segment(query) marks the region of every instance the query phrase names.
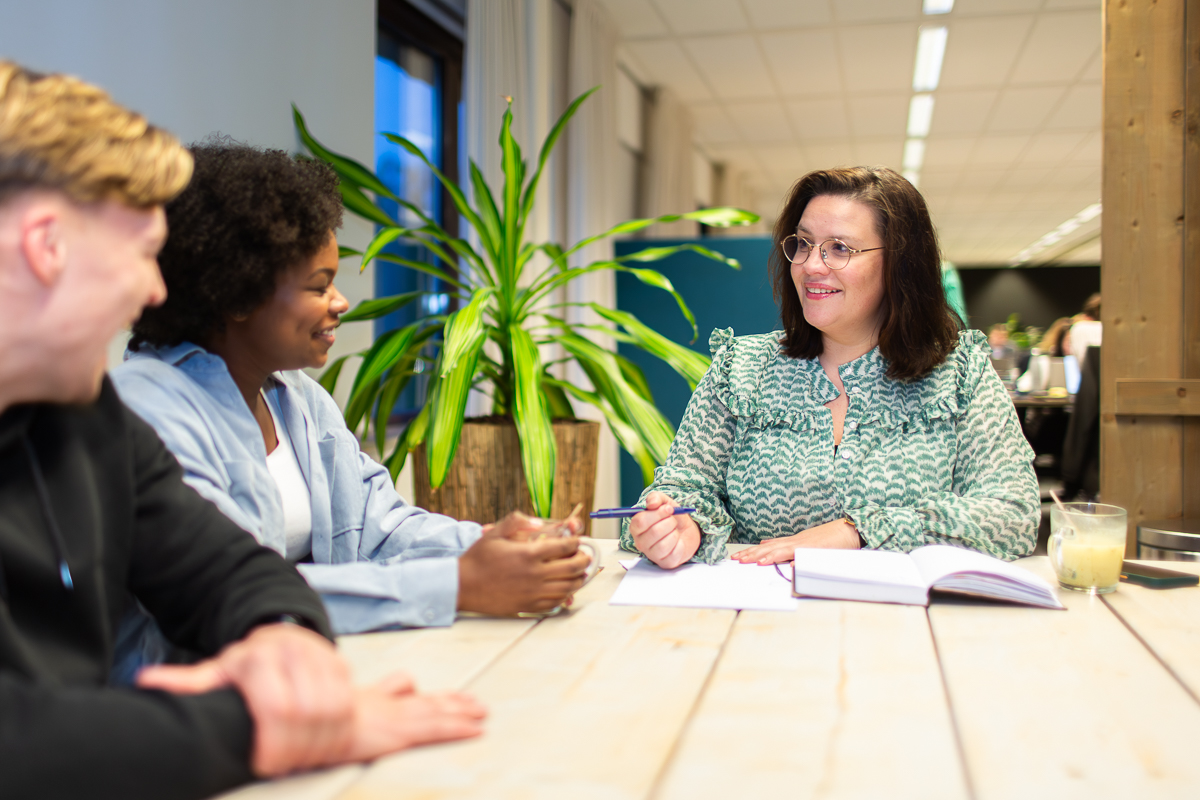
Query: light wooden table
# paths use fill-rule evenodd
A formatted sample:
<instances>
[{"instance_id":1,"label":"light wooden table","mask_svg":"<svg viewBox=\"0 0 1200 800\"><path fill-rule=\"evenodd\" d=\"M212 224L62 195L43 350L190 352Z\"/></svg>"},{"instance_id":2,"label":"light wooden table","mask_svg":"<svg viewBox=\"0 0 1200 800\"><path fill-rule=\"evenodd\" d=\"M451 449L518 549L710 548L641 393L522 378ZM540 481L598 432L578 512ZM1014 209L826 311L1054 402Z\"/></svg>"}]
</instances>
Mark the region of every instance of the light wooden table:
<instances>
[{"instance_id":1,"label":"light wooden table","mask_svg":"<svg viewBox=\"0 0 1200 800\"><path fill-rule=\"evenodd\" d=\"M1126 584L1105 599L1062 591L1066 612L939 597L929 608L812 600L787 613L610 606L607 602L623 574L615 541L598 541L607 568L580 593L571 614L542 621L468 619L446 628L343 637L340 647L364 683L399 668L412 672L423 689L469 689L491 709L483 738L408 751L374 763L255 785L226 796L240 800L372 800L376 798L452 798L590 800L733 798L1200 798L1200 587L1156 591ZM1051 580L1045 557L1018 563ZM1174 569L1200 571L1200 564L1172 563Z\"/></svg>"}]
</instances>

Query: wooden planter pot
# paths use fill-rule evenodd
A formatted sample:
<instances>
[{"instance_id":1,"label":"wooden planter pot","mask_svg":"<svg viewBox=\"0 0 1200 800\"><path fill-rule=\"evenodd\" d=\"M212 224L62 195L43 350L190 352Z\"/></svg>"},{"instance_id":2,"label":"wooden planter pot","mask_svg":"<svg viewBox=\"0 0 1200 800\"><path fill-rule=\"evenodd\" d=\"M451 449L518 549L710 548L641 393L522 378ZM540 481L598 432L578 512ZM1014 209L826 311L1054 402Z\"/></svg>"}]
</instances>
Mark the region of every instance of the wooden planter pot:
<instances>
[{"instance_id":1,"label":"wooden planter pot","mask_svg":"<svg viewBox=\"0 0 1200 800\"><path fill-rule=\"evenodd\" d=\"M446 480L438 490L431 490L425 445L421 445L413 452L415 505L459 519L487 523L494 522L515 509L534 515L524 474L517 429L509 418L468 419L464 424L460 444ZM556 471L551 516L558 519L567 516L576 503L584 503L586 534L590 534L590 519L586 515L593 507L600 427L598 422L583 420L556 420L553 425L557 451Z\"/></svg>"}]
</instances>

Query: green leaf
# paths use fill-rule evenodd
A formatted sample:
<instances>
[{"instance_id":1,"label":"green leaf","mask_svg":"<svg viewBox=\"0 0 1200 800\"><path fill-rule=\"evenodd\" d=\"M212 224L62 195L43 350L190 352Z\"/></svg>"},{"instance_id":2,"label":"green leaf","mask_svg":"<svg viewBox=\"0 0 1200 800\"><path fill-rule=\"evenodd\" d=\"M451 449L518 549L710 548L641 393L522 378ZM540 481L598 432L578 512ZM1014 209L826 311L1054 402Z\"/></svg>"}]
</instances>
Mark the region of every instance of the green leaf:
<instances>
[{"instance_id":1,"label":"green leaf","mask_svg":"<svg viewBox=\"0 0 1200 800\"><path fill-rule=\"evenodd\" d=\"M697 352L676 343L645 325L633 315L627 312L606 308L596 303L588 303L590 307L603 318L620 325L637 340L638 346L661 359L687 380L693 390L711 364L711 359Z\"/></svg>"},{"instance_id":2,"label":"green leaf","mask_svg":"<svg viewBox=\"0 0 1200 800\"><path fill-rule=\"evenodd\" d=\"M480 231L481 241L486 242L485 246L492 254L493 258L497 257L496 243L500 241L502 233L500 216L492 193L483 175L474 160L470 160L470 177L476 202L480 210L480 216L484 224L484 230Z\"/></svg>"},{"instance_id":3,"label":"green leaf","mask_svg":"<svg viewBox=\"0 0 1200 800\"><path fill-rule=\"evenodd\" d=\"M442 366L440 375L444 377L456 367L461 357L475 346L475 342L482 335L483 325L482 316L487 304L495 292L490 288L484 288L476 291L471 301L467 306L452 313L447 321L442 354Z\"/></svg>"},{"instance_id":4,"label":"green leaf","mask_svg":"<svg viewBox=\"0 0 1200 800\"><path fill-rule=\"evenodd\" d=\"M408 152L421 160L432 172L449 194L458 212L478 231L483 230L483 224L479 217L468 203L465 196L457 184L447 178L426 156L422 150L406 138L390 133L383 133L384 137L390 141L399 145Z\"/></svg>"},{"instance_id":5,"label":"green leaf","mask_svg":"<svg viewBox=\"0 0 1200 800\"><path fill-rule=\"evenodd\" d=\"M598 394L584 390L569 383L546 377L544 381L601 410L617 440L628 453L635 459L642 471L644 485L649 485L653 480L656 462L631 425L623 418Z\"/></svg>"},{"instance_id":6,"label":"green leaf","mask_svg":"<svg viewBox=\"0 0 1200 800\"><path fill-rule=\"evenodd\" d=\"M708 208L682 214L683 218L700 222L711 227L719 227L742 226L757 223L760 219L759 215L744 210L728 207Z\"/></svg>"},{"instance_id":7,"label":"green leaf","mask_svg":"<svg viewBox=\"0 0 1200 800\"><path fill-rule=\"evenodd\" d=\"M375 175L371 170L355 160L329 150L316 140L308 130L303 116L294 102L292 106L295 126L304 145L318 158L330 164L342 179L348 179L358 186L394 200L398 199Z\"/></svg>"},{"instance_id":8,"label":"green leaf","mask_svg":"<svg viewBox=\"0 0 1200 800\"><path fill-rule=\"evenodd\" d=\"M339 246L339 259L346 258L352 256L361 256L362 252L356 249L340 245Z\"/></svg>"},{"instance_id":9,"label":"green leaf","mask_svg":"<svg viewBox=\"0 0 1200 800\"><path fill-rule=\"evenodd\" d=\"M398 224L363 194L361 190L346 182L339 183L339 191L342 196L344 206L349 210L370 221L385 226L394 226Z\"/></svg>"},{"instance_id":10,"label":"green leaf","mask_svg":"<svg viewBox=\"0 0 1200 800\"><path fill-rule=\"evenodd\" d=\"M545 139L539 155L537 167L526 189L522 203L522 219L527 220L532 209L541 175L555 145L569 122L583 102L601 88L596 86L574 99L557 121Z\"/></svg>"},{"instance_id":11,"label":"green leaf","mask_svg":"<svg viewBox=\"0 0 1200 800\"><path fill-rule=\"evenodd\" d=\"M418 322L387 333L377 339L365 356L356 376L351 392L352 399L361 388L377 380L400 359L412 344L418 328Z\"/></svg>"},{"instance_id":12,"label":"green leaf","mask_svg":"<svg viewBox=\"0 0 1200 800\"><path fill-rule=\"evenodd\" d=\"M380 390L380 380L376 380L360 386L358 390L352 392L344 413L347 426L355 435L359 436L358 429L360 424L363 423L374 404Z\"/></svg>"},{"instance_id":13,"label":"green leaf","mask_svg":"<svg viewBox=\"0 0 1200 800\"><path fill-rule=\"evenodd\" d=\"M393 451L383 463L388 468L393 484L398 478L399 474L403 468L409 453L423 442L428 428L430 403L426 404L415 418L409 422L399 438Z\"/></svg>"},{"instance_id":14,"label":"green leaf","mask_svg":"<svg viewBox=\"0 0 1200 800\"><path fill-rule=\"evenodd\" d=\"M552 424L541 389L542 369L539 351L528 332L515 323L509 329L512 345L513 369L516 387L513 418L517 428L521 449L523 467L535 515L543 517L550 517L556 464L556 450Z\"/></svg>"},{"instance_id":15,"label":"green leaf","mask_svg":"<svg viewBox=\"0 0 1200 800\"><path fill-rule=\"evenodd\" d=\"M362 301L350 311L342 315L341 322L345 323L376 319L394 312L406 306L419 297L429 293L422 291L415 291L392 296L370 299Z\"/></svg>"},{"instance_id":16,"label":"green leaf","mask_svg":"<svg viewBox=\"0 0 1200 800\"><path fill-rule=\"evenodd\" d=\"M628 384L634 388L642 397L650 403L654 403L652 392L649 384L641 368L634 362L618 353L613 353L623 376Z\"/></svg>"},{"instance_id":17,"label":"green leaf","mask_svg":"<svg viewBox=\"0 0 1200 800\"><path fill-rule=\"evenodd\" d=\"M428 263L411 260L385 252L380 252L375 259L398 264L436 277L458 288L466 290L470 289L448 273Z\"/></svg>"},{"instance_id":18,"label":"green leaf","mask_svg":"<svg viewBox=\"0 0 1200 800\"><path fill-rule=\"evenodd\" d=\"M337 382L348 356L342 356L329 365L321 375L317 381L328 393L332 395L335 389Z\"/></svg>"},{"instance_id":19,"label":"green leaf","mask_svg":"<svg viewBox=\"0 0 1200 800\"><path fill-rule=\"evenodd\" d=\"M376 409L375 425L376 449L382 458L385 451L387 425L400 394L411 379L413 373L405 367L411 367L412 359L410 357L401 360L388 374L382 384Z\"/></svg>"},{"instance_id":20,"label":"green leaf","mask_svg":"<svg viewBox=\"0 0 1200 800\"><path fill-rule=\"evenodd\" d=\"M674 288L670 280L660 273L654 270L646 268L626 268L622 270L634 275L638 280L647 285L669 292L675 300L681 312L692 328L692 337L691 342L695 342L698 337L698 330L694 315L683 299Z\"/></svg>"},{"instance_id":21,"label":"green leaf","mask_svg":"<svg viewBox=\"0 0 1200 800\"><path fill-rule=\"evenodd\" d=\"M523 166L520 147L513 137L511 130L512 121L511 98L509 98L507 107L503 115L499 142L502 153L502 170L505 180L502 198L503 224L503 247L502 261L507 279L514 287L519 276L516 267L520 238L519 234L520 198L523 176Z\"/></svg>"},{"instance_id":22,"label":"green leaf","mask_svg":"<svg viewBox=\"0 0 1200 800\"><path fill-rule=\"evenodd\" d=\"M436 489L441 487L447 476L459 445L467 400L477 369L479 354L486 337L481 329L467 345L454 366L447 373L444 369L438 372L442 376L437 385L427 448L427 456L431 486Z\"/></svg>"},{"instance_id":23,"label":"green leaf","mask_svg":"<svg viewBox=\"0 0 1200 800\"><path fill-rule=\"evenodd\" d=\"M561 388L546 380L551 377L548 373L544 371L541 389L552 419L572 419L576 418L575 412L568 398Z\"/></svg>"}]
</instances>

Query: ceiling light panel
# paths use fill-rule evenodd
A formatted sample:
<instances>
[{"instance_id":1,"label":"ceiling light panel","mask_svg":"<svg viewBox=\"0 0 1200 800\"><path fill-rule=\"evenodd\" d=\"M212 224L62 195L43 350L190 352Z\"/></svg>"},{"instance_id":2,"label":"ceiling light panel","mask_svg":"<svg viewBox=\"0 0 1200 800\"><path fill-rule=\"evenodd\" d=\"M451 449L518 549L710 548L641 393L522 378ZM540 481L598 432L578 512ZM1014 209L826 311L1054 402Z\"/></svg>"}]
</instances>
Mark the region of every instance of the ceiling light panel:
<instances>
[{"instance_id":1,"label":"ceiling light panel","mask_svg":"<svg viewBox=\"0 0 1200 800\"><path fill-rule=\"evenodd\" d=\"M923 13L927 15L933 15L946 14L952 11L954 6L954 0L924 0L923 5Z\"/></svg>"},{"instance_id":2,"label":"ceiling light panel","mask_svg":"<svg viewBox=\"0 0 1200 800\"><path fill-rule=\"evenodd\" d=\"M933 94L917 94L912 97L909 103L907 126L907 136L925 138L929 134L932 120L935 100Z\"/></svg>"},{"instance_id":3,"label":"ceiling light panel","mask_svg":"<svg viewBox=\"0 0 1200 800\"><path fill-rule=\"evenodd\" d=\"M909 139L905 142L902 162L904 170L920 170L923 164L925 151L925 141L922 139Z\"/></svg>"},{"instance_id":4,"label":"ceiling light panel","mask_svg":"<svg viewBox=\"0 0 1200 800\"><path fill-rule=\"evenodd\" d=\"M945 26L921 28L918 39L916 60L913 74L912 87L913 91L920 92L935 91L938 86L946 47L948 31Z\"/></svg>"}]
</instances>

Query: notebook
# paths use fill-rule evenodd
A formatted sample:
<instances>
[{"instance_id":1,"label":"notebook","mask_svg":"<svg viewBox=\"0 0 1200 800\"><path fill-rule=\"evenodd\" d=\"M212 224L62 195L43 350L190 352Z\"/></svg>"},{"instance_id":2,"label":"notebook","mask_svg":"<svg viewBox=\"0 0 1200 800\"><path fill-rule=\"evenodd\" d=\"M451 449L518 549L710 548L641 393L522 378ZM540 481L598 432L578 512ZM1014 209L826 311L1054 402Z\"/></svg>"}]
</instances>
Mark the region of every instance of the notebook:
<instances>
[{"instance_id":1,"label":"notebook","mask_svg":"<svg viewBox=\"0 0 1200 800\"><path fill-rule=\"evenodd\" d=\"M944 545L930 545L907 553L868 550L796 549L794 562L793 593L800 596L928 606L930 591L950 592L1049 608L1063 608L1053 587L1044 580L1022 568L976 551Z\"/></svg>"}]
</instances>

